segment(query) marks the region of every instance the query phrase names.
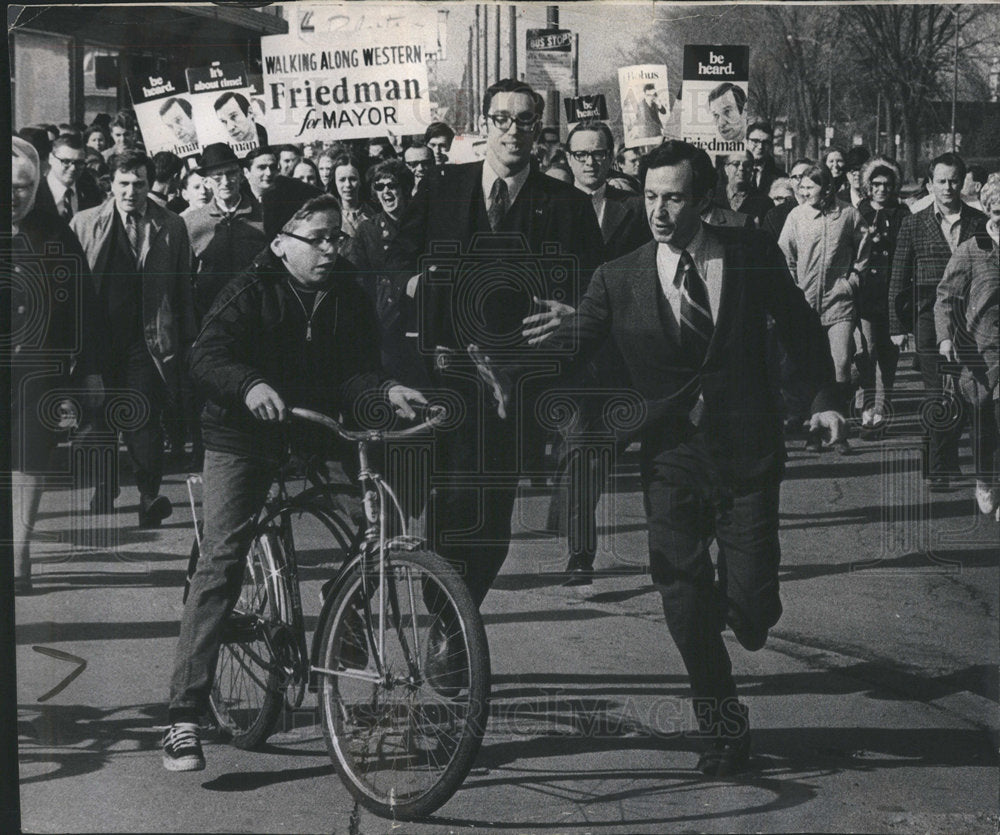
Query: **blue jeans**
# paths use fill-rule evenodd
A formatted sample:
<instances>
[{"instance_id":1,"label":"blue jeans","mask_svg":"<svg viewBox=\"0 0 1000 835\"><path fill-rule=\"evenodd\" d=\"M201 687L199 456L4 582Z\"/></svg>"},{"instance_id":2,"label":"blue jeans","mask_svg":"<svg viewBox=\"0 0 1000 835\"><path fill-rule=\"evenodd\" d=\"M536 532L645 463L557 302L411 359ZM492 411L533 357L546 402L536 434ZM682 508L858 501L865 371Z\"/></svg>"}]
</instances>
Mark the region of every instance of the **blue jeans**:
<instances>
[{"instance_id":1,"label":"blue jeans","mask_svg":"<svg viewBox=\"0 0 1000 835\"><path fill-rule=\"evenodd\" d=\"M207 708L207 699L212 686L222 626L240 596L245 562L256 520L275 475L275 463L236 454L207 450L205 454L203 479L204 495L203 505L204 521L202 551L183 612L171 684L170 705L170 721L195 721Z\"/></svg>"}]
</instances>

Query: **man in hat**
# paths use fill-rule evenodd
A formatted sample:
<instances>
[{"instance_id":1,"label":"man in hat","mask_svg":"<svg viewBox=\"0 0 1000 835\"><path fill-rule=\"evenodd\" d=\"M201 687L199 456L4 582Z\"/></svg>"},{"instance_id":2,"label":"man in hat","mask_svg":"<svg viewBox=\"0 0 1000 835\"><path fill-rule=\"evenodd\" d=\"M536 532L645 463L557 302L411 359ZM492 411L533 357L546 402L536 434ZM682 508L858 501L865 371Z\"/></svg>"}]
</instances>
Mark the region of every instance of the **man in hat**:
<instances>
[{"instance_id":1,"label":"man in hat","mask_svg":"<svg viewBox=\"0 0 1000 835\"><path fill-rule=\"evenodd\" d=\"M414 418L413 404L426 402L420 393L387 379L380 366L379 334L375 311L351 264L336 254L342 228L339 204L333 196L320 195L297 208L287 201L270 218L279 228L261 258L220 292L190 353L191 378L207 400L202 416L205 447L204 486L204 530L201 555L182 617L171 689L168 729L163 740L163 766L170 771L191 771L205 768L197 726L212 687L222 625L239 594L243 572L240 565L253 537L253 521L263 504L290 435L281 425L294 405L329 413L358 414L355 404L363 397L386 398L402 418ZM301 444L292 425L292 442Z\"/></svg>"},{"instance_id":2,"label":"man in hat","mask_svg":"<svg viewBox=\"0 0 1000 835\"><path fill-rule=\"evenodd\" d=\"M199 321L209 309L216 295L228 281L242 272L266 245L263 223L263 212L261 203L244 193L244 169L228 143L214 143L205 147L197 173L213 182L214 199L204 206L188 209L181 215L187 226L193 250L195 266L195 306Z\"/></svg>"}]
</instances>

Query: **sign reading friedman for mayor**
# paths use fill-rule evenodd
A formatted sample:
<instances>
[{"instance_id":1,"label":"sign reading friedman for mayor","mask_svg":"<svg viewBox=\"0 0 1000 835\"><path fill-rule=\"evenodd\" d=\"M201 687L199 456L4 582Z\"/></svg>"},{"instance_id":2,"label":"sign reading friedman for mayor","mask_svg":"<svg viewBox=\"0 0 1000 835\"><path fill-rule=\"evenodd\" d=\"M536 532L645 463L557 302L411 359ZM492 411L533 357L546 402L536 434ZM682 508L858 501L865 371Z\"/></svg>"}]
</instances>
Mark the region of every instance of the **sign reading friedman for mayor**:
<instances>
[{"instance_id":1,"label":"sign reading friedman for mayor","mask_svg":"<svg viewBox=\"0 0 1000 835\"><path fill-rule=\"evenodd\" d=\"M747 108L749 73L749 47L744 45L709 46L705 45L686 45L684 51L681 115L681 129L684 140L702 148L714 156L746 151Z\"/></svg>"},{"instance_id":2,"label":"sign reading friedman for mayor","mask_svg":"<svg viewBox=\"0 0 1000 835\"><path fill-rule=\"evenodd\" d=\"M193 156L200 152L201 145L185 80L180 75L157 74L137 76L128 79L128 87L146 152L150 157L162 151L169 151L182 158Z\"/></svg>"},{"instance_id":3,"label":"sign reading friedman for mayor","mask_svg":"<svg viewBox=\"0 0 1000 835\"><path fill-rule=\"evenodd\" d=\"M368 30L362 38L352 33L317 32L262 37L263 95L271 141L275 144L308 142L322 139L354 139L378 136L422 133L432 121L425 48L419 39L409 40L405 31Z\"/></svg>"},{"instance_id":4,"label":"sign reading friedman for mayor","mask_svg":"<svg viewBox=\"0 0 1000 835\"><path fill-rule=\"evenodd\" d=\"M526 33L526 50L525 81L536 90L556 90L566 92L573 91L573 35L570 30L558 29L528 29Z\"/></svg>"}]
</instances>

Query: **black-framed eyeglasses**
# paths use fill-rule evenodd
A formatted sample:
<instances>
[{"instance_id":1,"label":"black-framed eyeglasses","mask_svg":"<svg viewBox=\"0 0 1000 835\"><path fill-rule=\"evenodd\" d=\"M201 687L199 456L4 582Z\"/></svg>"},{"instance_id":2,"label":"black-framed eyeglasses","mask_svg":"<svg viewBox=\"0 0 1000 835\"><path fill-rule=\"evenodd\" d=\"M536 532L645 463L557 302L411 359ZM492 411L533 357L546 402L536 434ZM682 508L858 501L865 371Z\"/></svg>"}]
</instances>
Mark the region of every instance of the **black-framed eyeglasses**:
<instances>
[{"instance_id":1,"label":"black-framed eyeglasses","mask_svg":"<svg viewBox=\"0 0 1000 835\"><path fill-rule=\"evenodd\" d=\"M487 114L487 118L501 131L505 131L509 129L511 124L515 124L519 130L532 130L540 122L539 118L536 113L529 117L512 117L509 113L501 112L502 113Z\"/></svg>"},{"instance_id":2,"label":"black-framed eyeglasses","mask_svg":"<svg viewBox=\"0 0 1000 835\"><path fill-rule=\"evenodd\" d=\"M756 138L748 137L746 141L748 145L765 145L772 141L766 138Z\"/></svg>"},{"instance_id":3,"label":"black-framed eyeglasses","mask_svg":"<svg viewBox=\"0 0 1000 835\"><path fill-rule=\"evenodd\" d=\"M584 163L589 159L595 163L600 164L610 159L611 152L606 149L600 149L592 151L570 151L569 154L577 163Z\"/></svg>"},{"instance_id":4,"label":"black-framed eyeglasses","mask_svg":"<svg viewBox=\"0 0 1000 835\"><path fill-rule=\"evenodd\" d=\"M57 156L53 154L54 159L58 160L64 168L79 167L83 167L86 163L86 159L70 159Z\"/></svg>"},{"instance_id":5,"label":"black-framed eyeglasses","mask_svg":"<svg viewBox=\"0 0 1000 835\"><path fill-rule=\"evenodd\" d=\"M400 188L399 184L394 181L379 181L372 184L372 189L376 192L380 192L388 189L399 190Z\"/></svg>"},{"instance_id":6,"label":"black-framed eyeglasses","mask_svg":"<svg viewBox=\"0 0 1000 835\"><path fill-rule=\"evenodd\" d=\"M312 247L318 248L324 244L331 248L336 248L340 241L345 236L339 232L332 235L324 235L312 237L305 237L283 230L282 234L300 241L307 244Z\"/></svg>"},{"instance_id":7,"label":"black-framed eyeglasses","mask_svg":"<svg viewBox=\"0 0 1000 835\"><path fill-rule=\"evenodd\" d=\"M405 163L408 168L412 170L416 170L429 167L433 164L433 160L418 160L416 161L411 161Z\"/></svg>"}]
</instances>

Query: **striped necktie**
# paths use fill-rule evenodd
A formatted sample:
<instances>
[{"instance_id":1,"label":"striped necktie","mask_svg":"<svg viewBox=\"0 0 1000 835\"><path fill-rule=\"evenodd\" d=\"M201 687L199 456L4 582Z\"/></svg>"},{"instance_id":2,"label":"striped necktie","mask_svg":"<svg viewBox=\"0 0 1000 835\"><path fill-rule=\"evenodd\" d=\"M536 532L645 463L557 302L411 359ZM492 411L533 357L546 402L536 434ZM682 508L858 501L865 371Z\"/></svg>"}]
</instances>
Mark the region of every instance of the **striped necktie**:
<instances>
[{"instance_id":1,"label":"striped necktie","mask_svg":"<svg viewBox=\"0 0 1000 835\"><path fill-rule=\"evenodd\" d=\"M690 253L685 250L681 253L675 283L681 288L680 309L680 338L681 344L699 364L703 362L714 330L706 284L698 273Z\"/></svg>"}]
</instances>

